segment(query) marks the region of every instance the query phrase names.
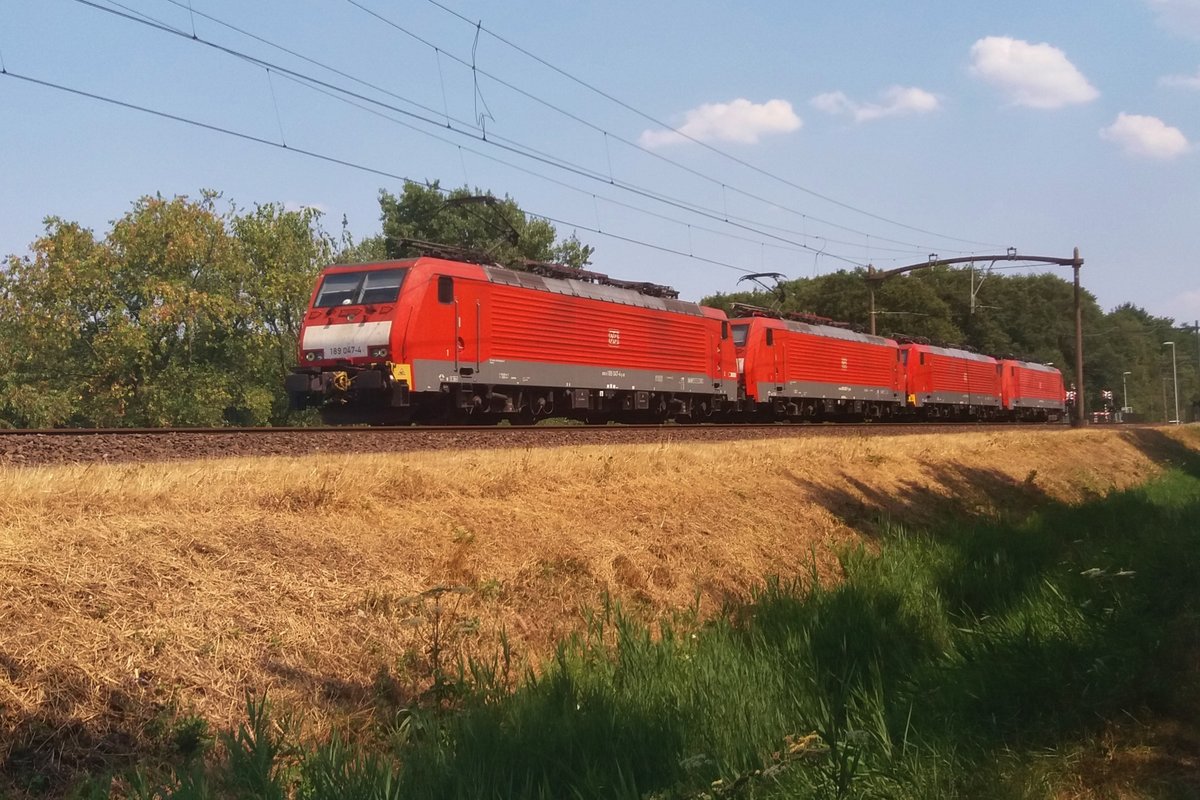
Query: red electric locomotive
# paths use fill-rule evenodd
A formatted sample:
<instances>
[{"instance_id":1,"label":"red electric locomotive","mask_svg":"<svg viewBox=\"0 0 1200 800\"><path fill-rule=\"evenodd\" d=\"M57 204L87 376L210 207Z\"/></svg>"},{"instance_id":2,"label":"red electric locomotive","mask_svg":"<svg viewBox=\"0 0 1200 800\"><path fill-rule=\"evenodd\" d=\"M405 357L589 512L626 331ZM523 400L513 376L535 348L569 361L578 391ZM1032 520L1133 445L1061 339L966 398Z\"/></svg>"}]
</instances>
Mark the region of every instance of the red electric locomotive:
<instances>
[{"instance_id":1,"label":"red electric locomotive","mask_svg":"<svg viewBox=\"0 0 1200 800\"><path fill-rule=\"evenodd\" d=\"M625 420L702 419L725 411L737 401L737 372L729 325L722 311L679 300L667 287L616 281L595 273L547 265L530 265L529 272L427 257L371 264L332 266L323 271L302 326L299 349L301 363L286 380L293 407L319 406L328 421L445 421L462 420L531 422L542 416L574 416L590 421Z\"/></svg>"},{"instance_id":2,"label":"red electric locomotive","mask_svg":"<svg viewBox=\"0 0 1200 800\"><path fill-rule=\"evenodd\" d=\"M683 301L668 287L613 280L597 273L534 263L522 271L430 257L328 268L322 272L300 329L299 364L285 382L293 408L319 407L327 422L532 422L546 416L576 417L589 422L742 419L767 420L917 418L1047 420L1066 411L1061 373L1051 367L921 344L905 344L827 324L825 320L746 306L736 308L744 316L729 320L723 311Z\"/></svg>"},{"instance_id":3,"label":"red electric locomotive","mask_svg":"<svg viewBox=\"0 0 1200 800\"><path fill-rule=\"evenodd\" d=\"M994 358L966 351L920 344L906 344L901 347L901 358L905 366L908 406L917 410L918 417L959 418L973 419L998 417L1002 403L1000 364Z\"/></svg>"},{"instance_id":4,"label":"red electric locomotive","mask_svg":"<svg viewBox=\"0 0 1200 800\"><path fill-rule=\"evenodd\" d=\"M1000 361L1003 408L1011 418L1027 421L1044 421L1063 418L1066 408L1064 384L1060 371L1051 366L1008 359Z\"/></svg>"},{"instance_id":5,"label":"red electric locomotive","mask_svg":"<svg viewBox=\"0 0 1200 800\"><path fill-rule=\"evenodd\" d=\"M738 355L739 377L747 408L761 416L772 418L800 418L825 419L891 416L904 405L904 376L901 367L897 342L832 326L764 316L731 320Z\"/></svg>"}]
</instances>

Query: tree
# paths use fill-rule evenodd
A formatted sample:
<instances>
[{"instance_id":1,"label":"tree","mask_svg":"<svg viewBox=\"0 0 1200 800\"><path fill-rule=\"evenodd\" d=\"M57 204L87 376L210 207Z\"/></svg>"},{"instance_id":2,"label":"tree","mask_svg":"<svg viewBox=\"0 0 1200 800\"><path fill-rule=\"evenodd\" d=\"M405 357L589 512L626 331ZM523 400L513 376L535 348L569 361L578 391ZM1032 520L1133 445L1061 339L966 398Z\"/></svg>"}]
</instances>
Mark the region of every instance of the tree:
<instances>
[{"instance_id":1,"label":"tree","mask_svg":"<svg viewBox=\"0 0 1200 800\"><path fill-rule=\"evenodd\" d=\"M295 362L300 327L319 271L334 259L335 243L320 227L320 212L310 208L290 211L277 204L257 205L252 212L232 216L230 223L240 258L238 294L242 301L236 327L238 337L230 356L244 364L245 389L239 393L241 415L230 421L254 422L279 421L288 416L288 402L281 386Z\"/></svg>"},{"instance_id":2,"label":"tree","mask_svg":"<svg viewBox=\"0 0 1200 800\"><path fill-rule=\"evenodd\" d=\"M95 425L100 426L215 425L230 422L262 424L281 421L287 410L281 381L292 360L299 327L316 272L329 260L333 244L319 229L316 211L291 212L270 204L240 216L235 211L217 212L217 193L205 192L200 199L149 197L140 198L102 241L76 223L50 217L27 258L10 257L0 277L0 355L10 367L0 378L0 418L19 426Z\"/></svg>"},{"instance_id":3,"label":"tree","mask_svg":"<svg viewBox=\"0 0 1200 800\"><path fill-rule=\"evenodd\" d=\"M340 264L368 263L386 260L388 256L385 239L382 234L368 236L356 242L349 230L348 218L343 214L342 223L342 230L334 261Z\"/></svg>"},{"instance_id":4,"label":"tree","mask_svg":"<svg viewBox=\"0 0 1200 800\"><path fill-rule=\"evenodd\" d=\"M556 229L547 221L526 215L511 197L497 198L489 192L464 187L445 193L435 181L427 187L408 181L399 197L384 190L379 193L385 252L388 258L405 258L421 254L426 249L414 242L435 243L475 251L500 264L515 266L526 260L561 263L578 269L589 263L593 248L580 242L574 235L558 243Z\"/></svg>"}]
</instances>

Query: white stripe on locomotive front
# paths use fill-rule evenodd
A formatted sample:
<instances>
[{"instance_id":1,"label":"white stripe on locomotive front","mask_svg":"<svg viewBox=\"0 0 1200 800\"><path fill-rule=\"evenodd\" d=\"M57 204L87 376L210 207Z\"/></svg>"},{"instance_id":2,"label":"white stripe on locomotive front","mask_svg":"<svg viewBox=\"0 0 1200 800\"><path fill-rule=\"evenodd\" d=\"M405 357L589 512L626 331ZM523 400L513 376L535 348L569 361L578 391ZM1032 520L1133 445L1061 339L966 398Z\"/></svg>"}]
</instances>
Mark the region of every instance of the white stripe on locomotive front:
<instances>
[{"instance_id":1,"label":"white stripe on locomotive front","mask_svg":"<svg viewBox=\"0 0 1200 800\"><path fill-rule=\"evenodd\" d=\"M323 326L310 325L305 329L302 345L303 350L329 349L337 347L358 346L365 348L388 345L392 322L388 321L335 324Z\"/></svg>"}]
</instances>

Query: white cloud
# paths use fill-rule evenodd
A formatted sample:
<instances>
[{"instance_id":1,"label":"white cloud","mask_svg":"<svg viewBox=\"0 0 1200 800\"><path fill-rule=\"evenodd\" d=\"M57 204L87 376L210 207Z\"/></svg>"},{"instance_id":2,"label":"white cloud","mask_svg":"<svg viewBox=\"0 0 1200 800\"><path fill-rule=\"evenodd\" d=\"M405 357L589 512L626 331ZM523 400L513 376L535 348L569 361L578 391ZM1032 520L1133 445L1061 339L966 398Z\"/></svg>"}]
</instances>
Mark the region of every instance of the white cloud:
<instances>
[{"instance_id":1,"label":"white cloud","mask_svg":"<svg viewBox=\"0 0 1200 800\"><path fill-rule=\"evenodd\" d=\"M686 136L704 142L733 142L755 144L762 135L791 132L799 129L803 123L795 113L790 103L776 98L760 104L740 98L727 103L704 104L685 113L684 122L675 129L644 130L639 139L641 146L652 148L687 142Z\"/></svg>"},{"instance_id":2,"label":"white cloud","mask_svg":"<svg viewBox=\"0 0 1200 800\"><path fill-rule=\"evenodd\" d=\"M1160 78L1159 83L1164 86L1179 87L1196 90L1200 90L1200 68L1194 75L1171 75Z\"/></svg>"},{"instance_id":3,"label":"white cloud","mask_svg":"<svg viewBox=\"0 0 1200 800\"><path fill-rule=\"evenodd\" d=\"M1146 0L1147 5L1157 14L1160 25L1170 31L1194 38L1200 38L1200 0Z\"/></svg>"},{"instance_id":4,"label":"white cloud","mask_svg":"<svg viewBox=\"0 0 1200 800\"><path fill-rule=\"evenodd\" d=\"M881 103L860 103L853 101L840 91L819 94L810 101L815 108L828 114L851 114L857 122L865 122L898 115L932 112L940 107L938 96L917 87L893 86L881 92Z\"/></svg>"},{"instance_id":5,"label":"white cloud","mask_svg":"<svg viewBox=\"0 0 1200 800\"><path fill-rule=\"evenodd\" d=\"M1067 105L1085 103L1098 97L1099 93L1067 58L1062 50L1045 43L1034 44L1013 38L992 36L983 38L975 42L971 49L972 73L1005 92L1014 104L1038 109L1056 109Z\"/></svg>"},{"instance_id":6,"label":"white cloud","mask_svg":"<svg viewBox=\"0 0 1200 800\"><path fill-rule=\"evenodd\" d=\"M1167 160L1183 155L1191 149L1191 144L1179 129L1167 125L1157 117L1127 114L1123 112L1118 114L1114 123L1100 131L1101 138L1115 143L1121 146L1127 154L1142 157Z\"/></svg>"}]
</instances>

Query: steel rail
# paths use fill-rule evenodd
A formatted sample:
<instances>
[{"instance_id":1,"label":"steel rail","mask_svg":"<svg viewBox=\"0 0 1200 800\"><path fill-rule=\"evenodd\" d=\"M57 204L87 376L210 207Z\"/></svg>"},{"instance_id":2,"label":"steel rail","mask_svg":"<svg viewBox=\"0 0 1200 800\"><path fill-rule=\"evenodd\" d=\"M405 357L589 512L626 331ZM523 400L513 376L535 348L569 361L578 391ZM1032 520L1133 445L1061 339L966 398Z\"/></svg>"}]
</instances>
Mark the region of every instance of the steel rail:
<instances>
[{"instance_id":1,"label":"steel rail","mask_svg":"<svg viewBox=\"0 0 1200 800\"><path fill-rule=\"evenodd\" d=\"M0 428L0 437L65 436L89 436L112 435L123 436L208 435L346 434L411 433L415 434L469 432L489 432L497 435L569 432L616 432L735 430L753 431L758 430L837 430L857 428L884 430L920 430L951 427L965 429L997 428L1002 429L1026 428L1051 429L1068 427L1057 423L1037 422L1032 423L979 421L970 422L938 421L918 422L786 422L745 424L729 423L628 424L596 425L589 424L541 426L454 425L265 427L99 428L42 428L34 429ZM1154 423L1125 423L1111 426L1116 428L1155 427Z\"/></svg>"}]
</instances>

